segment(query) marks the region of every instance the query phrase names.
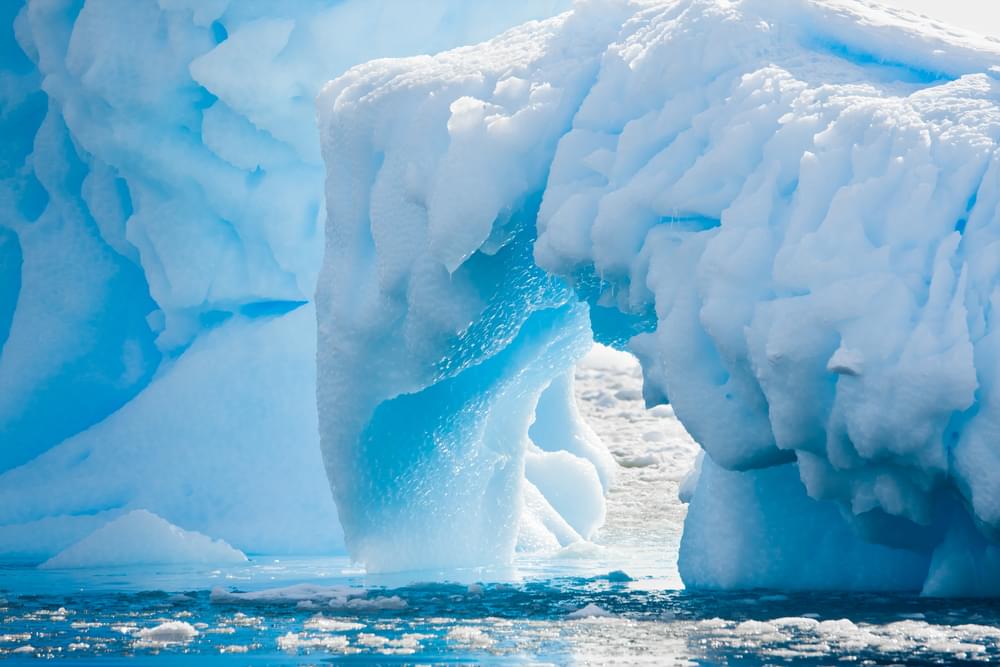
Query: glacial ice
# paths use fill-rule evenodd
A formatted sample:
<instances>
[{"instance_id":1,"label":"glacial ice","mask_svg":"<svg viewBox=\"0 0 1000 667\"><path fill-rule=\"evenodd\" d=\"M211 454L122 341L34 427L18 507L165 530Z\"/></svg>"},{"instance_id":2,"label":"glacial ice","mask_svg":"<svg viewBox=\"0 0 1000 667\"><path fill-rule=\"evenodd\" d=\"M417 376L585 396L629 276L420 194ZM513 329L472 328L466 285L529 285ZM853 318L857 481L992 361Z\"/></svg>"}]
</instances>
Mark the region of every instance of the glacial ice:
<instances>
[{"instance_id":1,"label":"glacial ice","mask_svg":"<svg viewBox=\"0 0 1000 667\"><path fill-rule=\"evenodd\" d=\"M247 562L246 555L220 540L214 540L200 533L182 529L145 510L134 510L106 524L89 535L41 564L41 569L51 569L197 563L218 565Z\"/></svg>"},{"instance_id":2,"label":"glacial ice","mask_svg":"<svg viewBox=\"0 0 1000 667\"><path fill-rule=\"evenodd\" d=\"M642 362L648 404L667 402L707 454L693 488L680 565L684 580L700 587L921 588L933 594L1000 593L995 583L969 574L994 562L1000 518L1000 408L997 404L1000 164L1000 48L993 42L854 0L577 2L573 13L517 28L481 45L425 57L367 63L327 85L318 101L327 180L326 254L318 285L318 406L324 455L350 552L375 569L491 562L514 548L516 506L527 501L516 481L522 466L532 475L530 414L545 386L566 373L589 336L631 349Z\"/></svg>"},{"instance_id":3,"label":"glacial ice","mask_svg":"<svg viewBox=\"0 0 1000 667\"><path fill-rule=\"evenodd\" d=\"M323 253L323 171L313 98L324 83L358 62L380 57L432 52L485 39L515 24L563 11L570 0L517 0L497 4L457 0L291 0L278 3L228 0L14 0L0 3L0 322L0 555L43 561L128 510L145 508L175 523L258 553L324 553L343 548L339 526L320 458L315 407L315 320L310 302Z\"/></svg>"},{"instance_id":4,"label":"glacial ice","mask_svg":"<svg viewBox=\"0 0 1000 667\"><path fill-rule=\"evenodd\" d=\"M144 511L252 553L325 553L345 545L373 571L505 563L515 550L576 548L600 528L615 465L572 402L572 368L595 340L634 352L642 364L647 405L668 403L707 454L683 488L691 503L679 563L687 584L700 587L921 588L929 595L1000 594L1000 449L998 244L1000 48L990 41L855 0L577 0L573 12L523 25L476 47L356 66L326 86L314 107L321 85L359 62L449 49L567 9L570 1L310 0L270 3L223 0L22 0L0 6L0 381L0 555L42 561Z\"/></svg>"}]
</instances>

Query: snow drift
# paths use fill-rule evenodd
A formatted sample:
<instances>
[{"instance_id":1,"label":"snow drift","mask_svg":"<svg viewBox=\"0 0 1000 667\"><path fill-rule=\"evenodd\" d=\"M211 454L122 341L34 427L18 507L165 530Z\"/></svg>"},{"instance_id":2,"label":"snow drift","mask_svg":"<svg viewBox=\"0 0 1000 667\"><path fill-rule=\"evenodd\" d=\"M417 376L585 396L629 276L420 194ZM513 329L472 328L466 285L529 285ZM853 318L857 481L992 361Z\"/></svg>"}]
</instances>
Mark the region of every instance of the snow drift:
<instances>
[{"instance_id":1,"label":"snow drift","mask_svg":"<svg viewBox=\"0 0 1000 667\"><path fill-rule=\"evenodd\" d=\"M531 413L542 388L572 365L591 328L597 338L629 347L642 361L648 403L668 402L708 455L696 482L681 557L681 574L691 586L920 588L932 593L985 593L960 574L992 564L1000 520L1000 405L997 390L1000 331L1000 158L1000 46L911 16L852 1L677 0L656 2L579 2L573 13L518 28L484 44L429 57L374 62L353 69L326 87L318 101L327 179L327 252L318 287L320 428L325 458L351 552L374 566L483 562L513 548ZM815 545L816 531L837 537L825 547Z\"/></svg>"}]
</instances>

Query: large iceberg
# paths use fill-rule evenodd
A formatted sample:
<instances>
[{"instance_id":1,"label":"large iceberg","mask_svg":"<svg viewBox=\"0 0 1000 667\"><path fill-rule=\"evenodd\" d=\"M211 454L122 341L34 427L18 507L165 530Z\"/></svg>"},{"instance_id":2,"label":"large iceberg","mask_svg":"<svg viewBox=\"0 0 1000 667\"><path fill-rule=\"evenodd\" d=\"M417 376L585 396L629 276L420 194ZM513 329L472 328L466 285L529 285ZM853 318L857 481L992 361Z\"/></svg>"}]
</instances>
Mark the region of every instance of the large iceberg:
<instances>
[{"instance_id":1,"label":"large iceberg","mask_svg":"<svg viewBox=\"0 0 1000 667\"><path fill-rule=\"evenodd\" d=\"M356 67L326 87L318 100L327 179L326 259L317 286L319 431L350 551L374 568L477 563L505 557L515 545L517 511L528 501L518 478L532 471L530 416L544 388L565 374L586 344L587 334L633 351L642 362L648 404L667 402L707 453L696 480L681 553L681 574L691 586L921 588L935 594L1000 592L995 583L971 573L996 563L1000 518L1000 242L1000 46L907 14L849 0L578 1L572 13L514 29L484 44L428 57L379 61ZM581 499L597 487L579 484Z\"/></svg>"},{"instance_id":2,"label":"large iceberg","mask_svg":"<svg viewBox=\"0 0 1000 667\"><path fill-rule=\"evenodd\" d=\"M313 100L324 83L357 63L379 57L434 52L488 38L516 24L567 9L570 0L518 0L510 2L375 0L7 0L0 7L0 363L0 555L42 561L128 510L146 509L181 527L221 538L250 553L325 553L342 548L342 538L320 455L315 406L315 318L310 304L323 251L323 176Z\"/></svg>"},{"instance_id":3,"label":"large iceberg","mask_svg":"<svg viewBox=\"0 0 1000 667\"><path fill-rule=\"evenodd\" d=\"M0 6L0 489L0 555L40 561L114 531L145 510L187 534L222 540L247 553L327 553L344 545L373 571L506 563L515 550L551 549L592 537L603 521L614 464L573 404L572 369L594 340L633 352L642 362L646 404L668 403L706 453L683 489L691 501L679 563L688 586L919 589L929 594L1000 594L1000 339L994 306L1000 307L1000 46L908 14L850 0L581 0L543 0L290 0L16 0Z\"/></svg>"}]
</instances>

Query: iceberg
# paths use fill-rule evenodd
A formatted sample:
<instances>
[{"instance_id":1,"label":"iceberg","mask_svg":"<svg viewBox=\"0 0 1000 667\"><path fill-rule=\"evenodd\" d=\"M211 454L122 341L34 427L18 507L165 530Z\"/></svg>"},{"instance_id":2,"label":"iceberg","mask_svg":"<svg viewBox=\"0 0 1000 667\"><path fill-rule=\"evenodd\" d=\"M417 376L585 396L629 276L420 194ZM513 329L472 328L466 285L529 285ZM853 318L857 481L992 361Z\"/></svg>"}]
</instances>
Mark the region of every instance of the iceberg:
<instances>
[{"instance_id":1,"label":"iceberg","mask_svg":"<svg viewBox=\"0 0 1000 667\"><path fill-rule=\"evenodd\" d=\"M485 39L523 21L550 16L569 7L569 0L518 0L498 4L457 0L293 0L276 4L227 0L10 0L0 9L0 304L0 555L41 562L130 509L147 509L170 521L256 553L328 553L344 548L335 510L320 458L315 403L315 323L311 299L323 252L323 168L313 100L324 83L357 63L381 57L429 53Z\"/></svg>"},{"instance_id":2,"label":"iceberg","mask_svg":"<svg viewBox=\"0 0 1000 667\"><path fill-rule=\"evenodd\" d=\"M680 561L683 579L697 587L920 588L935 594L967 594L977 578L960 574L993 564L1000 519L998 355L1000 157L1000 49L994 42L942 27L908 13L852 1L666 0L641 2L581 1L567 14L517 28L487 42L430 57L375 61L352 69L325 87L317 104L326 167L326 253L317 288L319 425L324 456L350 553L375 569L492 562L509 554L516 543L516 511L527 503L519 479L537 474L530 416L545 388L563 377L592 337L633 352L642 362L646 404L668 403L706 453L700 474L684 486L692 494ZM573 481L583 508L598 486ZM561 515L573 529L590 525L582 517ZM555 487L546 504L560 507Z\"/></svg>"}]
</instances>

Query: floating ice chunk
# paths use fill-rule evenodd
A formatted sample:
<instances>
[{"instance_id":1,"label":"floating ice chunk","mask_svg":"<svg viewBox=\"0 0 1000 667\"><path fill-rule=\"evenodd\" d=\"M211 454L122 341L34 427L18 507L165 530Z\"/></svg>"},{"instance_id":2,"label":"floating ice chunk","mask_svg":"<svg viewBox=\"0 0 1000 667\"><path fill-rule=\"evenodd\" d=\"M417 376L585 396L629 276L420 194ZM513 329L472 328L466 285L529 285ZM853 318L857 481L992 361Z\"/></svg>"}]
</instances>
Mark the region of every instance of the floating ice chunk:
<instances>
[{"instance_id":1,"label":"floating ice chunk","mask_svg":"<svg viewBox=\"0 0 1000 667\"><path fill-rule=\"evenodd\" d=\"M285 604L294 605L303 601L311 601L320 603L345 602L351 597L367 595L365 589L346 586L323 586L312 584L298 584L296 585L248 592L228 591L221 587L214 588L210 594L211 602L221 604Z\"/></svg>"},{"instance_id":2,"label":"floating ice chunk","mask_svg":"<svg viewBox=\"0 0 1000 667\"><path fill-rule=\"evenodd\" d=\"M639 468L655 466L660 463L660 459L656 454L650 453L645 453L632 456L621 457L617 459L619 464L626 468Z\"/></svg>"},{"instance_id":3,"label":"floating ice chunk","mask_svg":"<svg viewBox=\"0 0 1000 667\"><path fill-rule=\"evenodd\" d=\"M168 621L153 627L140 629L134 635L138 638L134 644L138 647L161 647L173 644L181 644L189 642L199 635L198 630L192 625L183 621Z\"/></svg>"},{"instance_id":4,"label":"floating ice chunk","mask_svg":"<svg viewBox=\"0 0 1000 667\"><path fill-rule=\"evenodd\" d=\"M604 618L614 617L614 614L593 603L590 603L585 606L575 611L569 613L565 618L569 619Z\"/></svg>"},{"instance_id":5,"label":"floating ice chunk","mask_svg":"<svg viewBox=\"0 0 1000 667\"><path fill-rule=\"evenodd\" d=\"M577 366L582 369L623 372L631 372L636 366L635 357L628 353L596 342Z\"/></svg>"},{"instance_id":6,"label":"floating ice chunk","mask_svg":"<svg viewBox=\"0 0 1000 667\"><path fill-rule=\"evenodd\" d=\"M299 584L293 586L246 592L235 592L216 587L211 592L210 597L211 603L233 605L288 605L303 609L314 609L322 607L347 610L355 612L364 611L397 610L407 607L407 602L398 596L376 596L369 598L367 589L345 586L323 586L312 584Z\"/></svg>"},{"instance_id":7,"label":"floating ice chunk","mask_svg":"<svg viewBox=\"0 0 1000 667\"><path fill-rule=\"evenodd\" d=\"M305 633L295 633L289 632L277 638L277 646L284 651L296 651L306 649L321 649L331 651L342 651L348 648L349 644L347 637L340 635L309 635Z\"/></svg>"},{"instance_id":8,"label":"floating ice chunk","mask_svg":"<svg viewBox=\"0 0 1000 667\"><path fill-rule=\"evenodd\" d=\"M213 539L200 533L184 530L145 510L134 510L112 521L40 565L44 569L74 568L175 563L198 563L213 564L242 563L247 561L246 556L223 541Z\"/></svg>"},{"instance_id":9,"label":"floating ice chunk","mask_svg":"<svg viewBox=\"0 0 1000 667\"><path fill-rule=\"evenodd\" d=\"M321 615L317 615L307 620L304 624L305 629L326 632L345 632L364 629L365 625L355 622L342 620L334 618L329 618Z\"/></svg>"},{"instance_id":10,"label":"floating ice chunk","mask_svg":"<svg viewBox=\"0 0 1000 667\"><path fill-rule=\"evenodd\" d=\"M241 654L249 652L250 647L245 645L223 645L219 646L219 650L220 654Z\"/></svg>"},{"instance_id":11,"label":"floating ice chunk","mask_svg":"<svg viewBox=\"0 0 1000 667\"><path fill-rule=\"evenodd\" d=\"M345 600L338 599L330 600L329 606L336 609L341 609L359 612L390 610L399 610L408 607L407 602L400 597L395 596L379 596L368 598L362 596L356 597L351 597Z\"/></svg>"},{"instance_id":12,"label":"floating ice chunk","mask_svg":"<svg viewBox=\"0 0 1000 667\"><path fill-rule=\"evenodd\" d=\"M484 648L493 644L494 640L480 628L472 626L457 626L450 629L446 636L446 640L456 644L477 648Z\"/></svg>"}]
</instances>

